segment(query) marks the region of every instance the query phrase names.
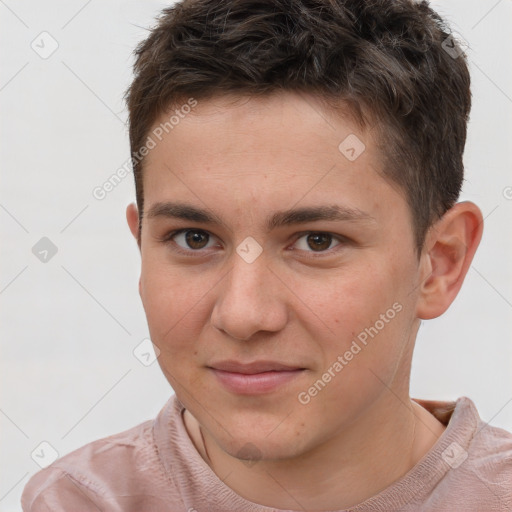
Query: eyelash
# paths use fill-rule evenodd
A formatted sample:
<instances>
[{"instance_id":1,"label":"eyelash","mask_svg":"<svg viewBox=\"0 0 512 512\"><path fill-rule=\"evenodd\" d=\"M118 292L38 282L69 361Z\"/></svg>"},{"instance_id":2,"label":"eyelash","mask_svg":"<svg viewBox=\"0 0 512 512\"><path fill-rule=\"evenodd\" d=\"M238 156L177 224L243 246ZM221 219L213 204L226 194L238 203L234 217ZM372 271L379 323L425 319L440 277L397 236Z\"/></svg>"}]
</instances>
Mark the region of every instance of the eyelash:
<instances>
[{"instance_id":1,"label":"eyelash","mask_svg":"<svg viewBox=\"0 0 512 512\"><path fill-rule=\"evenodd\" d=\"M174 242L174 238L178 235L189 231L203 233L211 237L215 236L205 230L193 228L183 228L171 232L160 239L161 242L167 245L173 245L172 250L179 254L191 257L194 257L193 253L199 253L203 252L203 249L193 250L194 249L186 250L179 246ZM323 251L316 252L314 251L302 251L304 252L313 254L308 258L319 258L326 254L331 255L333 250L340 246L349 242L347 238L340 235L336 235L328 232L320 231L307 231L296 234L299 236L295 240L294 244L299 240L305 236L314 234L317 235L327 235L331 236L333 240L337 240L339 244L330 249Z\"/></svg>"}]
</instances>

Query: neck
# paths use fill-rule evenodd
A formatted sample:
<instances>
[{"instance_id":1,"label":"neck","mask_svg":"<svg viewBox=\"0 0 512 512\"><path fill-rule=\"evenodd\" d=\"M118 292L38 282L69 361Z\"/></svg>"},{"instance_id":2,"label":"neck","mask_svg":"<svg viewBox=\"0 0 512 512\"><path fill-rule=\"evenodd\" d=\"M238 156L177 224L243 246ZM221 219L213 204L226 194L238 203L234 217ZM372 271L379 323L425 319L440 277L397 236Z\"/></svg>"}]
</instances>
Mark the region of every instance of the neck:
<instances>
[{"instance_id":1,"label":"neck","mask_svg":"<svg viewBox=\"0 0 512 512\"><path fill-rule=\"evenodd\" d=\"M352 507L375 495L406 474L433 446L445 428L438 420L422 407L408 398L400 401L392 397L367 411L348 427L313 450L293 459L279 460L261 460L251 464L233 457L222 450L208 432L201 430L196 420L186 410L185 423L193 441L201 455L220 479L238 494L248 500L268 507L296 510L334 510Z\"/></svg>"}]
</instances>

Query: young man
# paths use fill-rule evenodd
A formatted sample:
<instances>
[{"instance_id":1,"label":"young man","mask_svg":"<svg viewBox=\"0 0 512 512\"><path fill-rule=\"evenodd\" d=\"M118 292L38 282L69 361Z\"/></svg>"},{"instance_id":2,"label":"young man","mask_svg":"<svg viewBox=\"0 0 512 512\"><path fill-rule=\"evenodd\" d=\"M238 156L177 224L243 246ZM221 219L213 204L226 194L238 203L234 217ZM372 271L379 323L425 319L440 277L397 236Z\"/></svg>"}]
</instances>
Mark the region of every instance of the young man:
<instances>
[{"instance_id":1,"label":"young man","mask_svg":"<svg viewBox=\"0 0 512 512\"><path fill-rule=\"evenodd\" d=\"M444 314L458 293L482 235L482 213L472 202L457 203L463 177L462 159L470 104L470 79L464 56L443 22L427 3L408 0L351 1L347 0L286 1L190 0L166 9L149 37L136 50L135 78L127 93L137 201L127 208L127 221L142 253L142 269L139 289L161 368L176 393L153 421L90 444L61 458L29 480L21 500L25 511L323 511L512 510L512 434L483 423L469 397L443 403L409 398L411 358L420 321Z\"/></svg>"}]
</instances>

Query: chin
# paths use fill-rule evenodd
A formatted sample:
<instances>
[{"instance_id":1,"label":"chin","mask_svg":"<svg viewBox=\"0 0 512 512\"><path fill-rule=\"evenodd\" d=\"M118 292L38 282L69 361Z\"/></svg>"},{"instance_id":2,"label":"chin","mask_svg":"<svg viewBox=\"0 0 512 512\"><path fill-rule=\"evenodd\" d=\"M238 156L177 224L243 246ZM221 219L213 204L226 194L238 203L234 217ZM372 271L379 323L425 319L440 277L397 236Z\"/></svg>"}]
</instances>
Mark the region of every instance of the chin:
<instances>
[{"instance_id":1,"label":"chin","mask_svg":"<svg viewBox=\"0 0 512 512\"><path fill-rule=\"evenodd\" d=\"M217 441L222 450L231 456L240 460L250 466L260 461L269 460L285 460L294 458L300 455L301 451L296 442L288 435L281 439L275 439L271 441L262 434L258 437L243 436L243 438L232 439L225 445L221 442Z\"/></svg>"},{"instance_id":2,"label":"chin","mask_svg":"<svg viewBox=\"0 0 512 512\"><path fill-rule=\"evenodd\" d=\"M274 417L271 426L267 417L264 429L257 419L253 418L249 421L232 423L228 421L223 424L224 429L215 424L213 430L208 430L223 451L231 456L251 464L259 460L284 460L296 457L306 450L307 434L305 424L301 421L301 426L288 423L280 417L277 421Z\"/></svg>"}]
</instances>

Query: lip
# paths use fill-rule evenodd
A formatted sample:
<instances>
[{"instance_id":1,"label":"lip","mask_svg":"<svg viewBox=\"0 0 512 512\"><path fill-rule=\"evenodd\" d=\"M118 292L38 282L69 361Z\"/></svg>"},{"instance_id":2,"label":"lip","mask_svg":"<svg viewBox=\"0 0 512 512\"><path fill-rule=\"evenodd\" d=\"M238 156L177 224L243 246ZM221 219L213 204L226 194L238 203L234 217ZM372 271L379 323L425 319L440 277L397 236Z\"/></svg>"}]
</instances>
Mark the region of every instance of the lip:
<instances>
[{"instance_id":1,"label":"lip","mask_svg":"<svg viewBox=\"0 0 512 512\"><path fill-rule=\"evenodd\" d=\"M223 361L218 363L215 363L208 367L213 373L219 382L228 390L236 394L249 395L253 395L267 393L277 390L302 374L306 370L303 367L293 366L277 362L267 361L260 361L248 363L241 363L233 361Z\"/></svg>"}]
</instances>

